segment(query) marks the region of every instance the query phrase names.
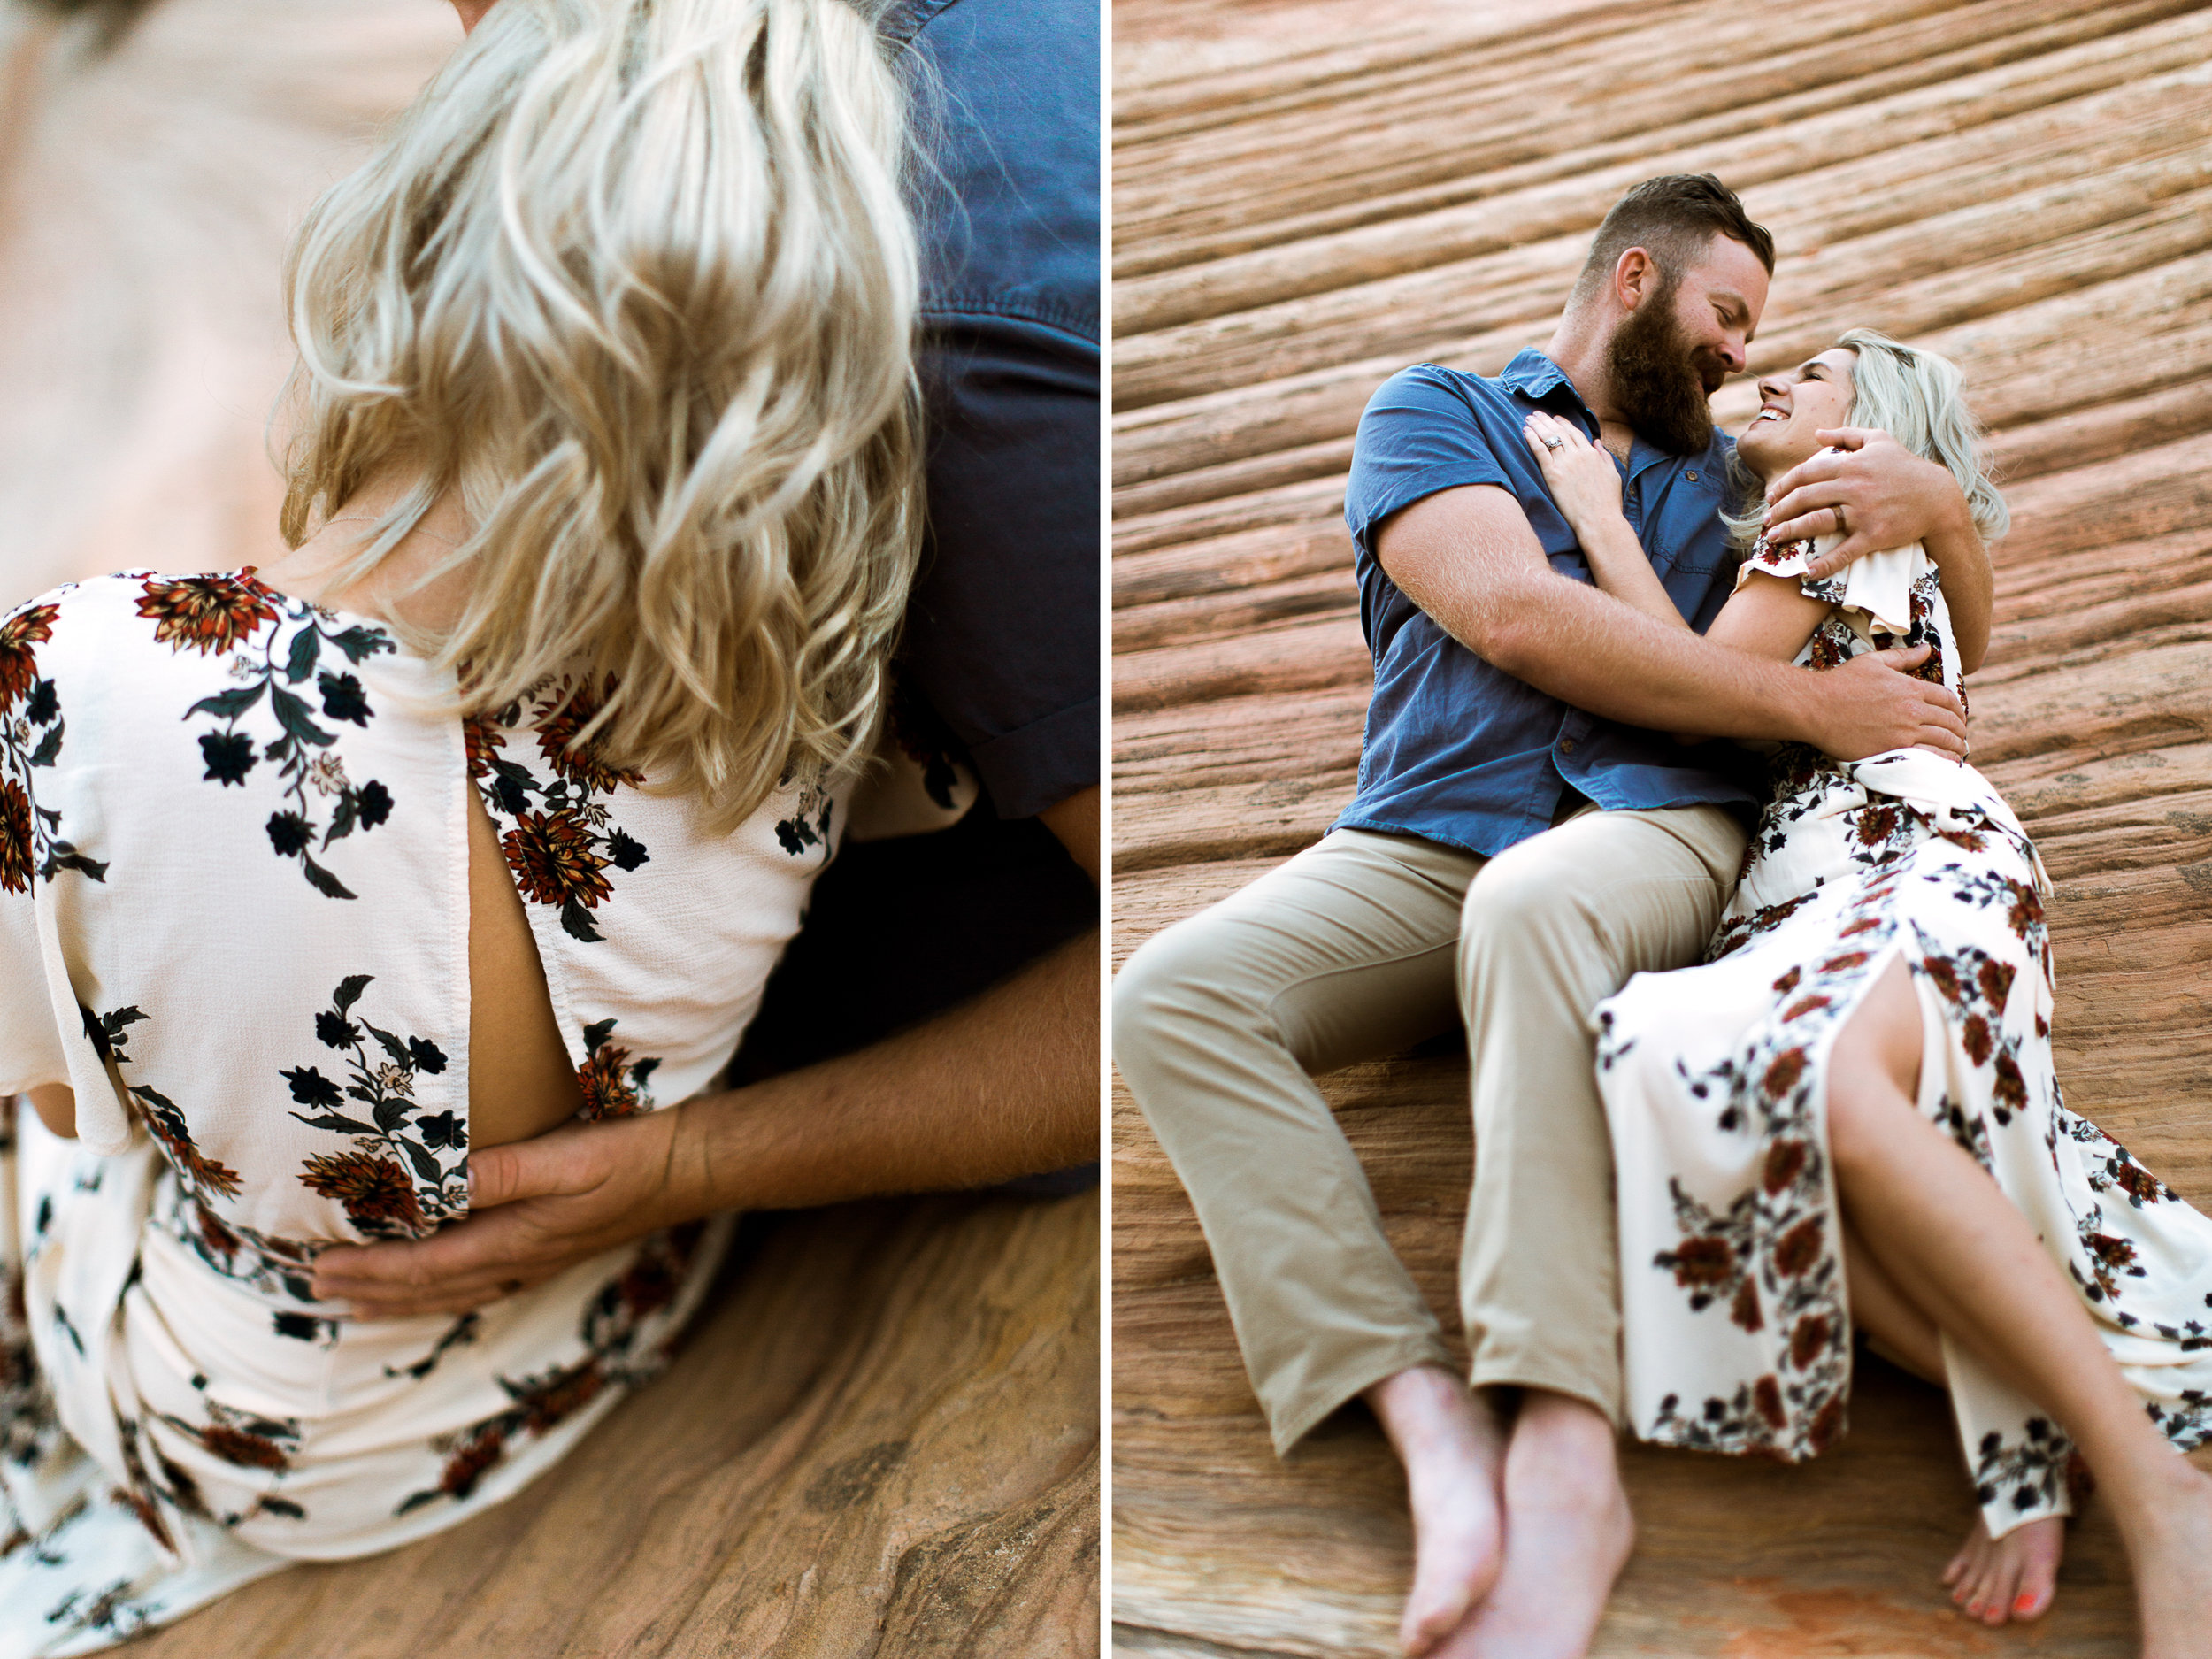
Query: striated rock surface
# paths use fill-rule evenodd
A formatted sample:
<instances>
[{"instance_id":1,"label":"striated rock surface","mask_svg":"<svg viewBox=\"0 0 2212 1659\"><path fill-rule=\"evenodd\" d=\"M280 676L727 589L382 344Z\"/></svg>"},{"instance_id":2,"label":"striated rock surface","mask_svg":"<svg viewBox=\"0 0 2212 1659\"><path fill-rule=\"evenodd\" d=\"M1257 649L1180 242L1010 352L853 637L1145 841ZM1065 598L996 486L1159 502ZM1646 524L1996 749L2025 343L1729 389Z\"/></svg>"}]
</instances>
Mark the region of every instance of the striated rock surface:
<instances>
[{"instance_id":1,"label":"striated rock surface","mask_svg":"<svg viewBox=\"0 0 2212 1659\"><path fill-rule=\"evenodd\" d=\"M1863 324L1955 356L1998 450L2016 529L1997 550L1998 625L1973 693L1975 757L2016 804L2057 882L2058 1066L2068 1095L2198 1203L2212 1202L2212 7L2169 0L1809 0L1781 9L1688 0L1533 6L1123 0L1116 5L1115 944L1118 955L1317 838L1351 794L1369 674L1340 501L1358 411L1389 372L1424 358L1489 373L1547 335L1597 220L1625 186L1662 171L1717 171L1777 234L1781 259L1751 369L1789 365ZM1133 1655L1387 1655L1410 1561L1400 1477L1365 1415L1344 1412L1286 1464L1271 1458L1192 1212L1148 1132L1121 1096L1115 1160L1116 1652ZM2030 1636L1985 1633L1951 1614L1936 1576L1971 1517L1941 1396L1873 1363L1863 1368L1847 1445L1800 1471L1640 1450L1628 1459L1643 1541L1600 1635L1600 1654L1767 1655L2133 1653L2126 1571L2108 1512L2075 1527L2057 1608ZM1337 1074L1324 1086L1370 1169L1394 1238L1447 1322L1471 1156L1463 1064L1448 1046ZM1715 398L1721 424L1738 431L1757 403L1747 378Z\"/></svg>"}]
</instances>

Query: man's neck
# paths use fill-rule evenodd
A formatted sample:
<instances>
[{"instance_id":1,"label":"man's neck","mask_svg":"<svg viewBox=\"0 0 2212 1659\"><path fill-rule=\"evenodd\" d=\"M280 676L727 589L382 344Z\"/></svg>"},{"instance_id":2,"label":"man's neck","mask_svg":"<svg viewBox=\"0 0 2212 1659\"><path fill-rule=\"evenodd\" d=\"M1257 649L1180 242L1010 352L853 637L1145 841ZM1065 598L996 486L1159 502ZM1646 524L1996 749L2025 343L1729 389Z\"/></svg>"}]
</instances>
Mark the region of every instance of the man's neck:
<instances>
[{"instance_id":1,"label":"man's neck","mask_svg":"<svg viewBox=\"0 0 2212 1659\"><path fill-rule=\"evenodd\" d=\"M1604 337L1598 334L1588 318L1571 310L1563 316L1544 353L1558 366L1598 421L1601 442L1624 465L1628 462L1634 434L1615 405Z\"/></svg>"}]
</instances>

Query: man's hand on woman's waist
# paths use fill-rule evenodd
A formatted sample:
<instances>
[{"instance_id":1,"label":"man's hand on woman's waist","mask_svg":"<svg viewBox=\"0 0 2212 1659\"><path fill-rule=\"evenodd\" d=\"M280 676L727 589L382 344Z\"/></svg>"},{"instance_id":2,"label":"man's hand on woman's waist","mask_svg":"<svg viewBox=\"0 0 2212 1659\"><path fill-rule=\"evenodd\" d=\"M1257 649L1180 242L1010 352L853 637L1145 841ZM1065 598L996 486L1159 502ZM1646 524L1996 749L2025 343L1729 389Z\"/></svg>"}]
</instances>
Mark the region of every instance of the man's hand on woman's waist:
<instances>
[{"instance_id":1,"label":"man's hand on woman's waist","mask_svg":"<svg viewBox=\"0 0 2212 1659\"><path fill-rule=\"evenodd\" d=\"M316 1296L346 1302L364 1318L464 1311L541 1282L579 1262L662 1228L730 1210L796 1208L880 1194L972 1187L1087 1162L1097 1156L1098 941L1094 933L1069 941L967 1003L855 1053L637 1118L580 1124L471 1154L472 1217L423 1241L330 1248L316 1261ZM1082 791L1040 815L1095 881L1098 875L1098 791Z\"/></svg>"},{"instance_id":2,"label":"man's hand on woman's waist","mask_svg":"<svg viewBox=\"0 0 2212 1659\"><path fill-rule=\"evenodd\" d=\"M1838 760L1852 761L1906 748L1922 748L1959 761L1967 754L1967 721L1962 703L1946 687L1911 673L1928 660L1931 648L1924 645L1863 653L1836 667L1816 672L1794 670L1802 679L1798 737Z\"/></svg>"}]
</instances>

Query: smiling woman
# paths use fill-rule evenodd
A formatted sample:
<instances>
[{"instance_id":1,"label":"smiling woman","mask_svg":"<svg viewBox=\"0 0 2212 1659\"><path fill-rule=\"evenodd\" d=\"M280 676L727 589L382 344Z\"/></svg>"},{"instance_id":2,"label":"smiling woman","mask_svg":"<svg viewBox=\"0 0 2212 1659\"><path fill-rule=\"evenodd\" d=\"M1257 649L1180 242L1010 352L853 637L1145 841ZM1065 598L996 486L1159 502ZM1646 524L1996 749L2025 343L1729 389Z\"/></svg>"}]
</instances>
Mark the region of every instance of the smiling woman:
<instances>
[{"instance_id":1,"label":"smiling woman","mask_svg":"<svg viewBox=\"0 0 2212 1659\"><path fill-rule=\"evenodd\" d=\"M1975 1615L2038 1617L2052 1603L2073 1460L2084 1453L2124 1506L2148 1653L2181 1653L2208 1612L2200 1553L2212 1540L2212 1485L2168 1455L2212 1440L2212 1369L2196 1336L2212 1224L2062 1099L2051 1051L2055 987L2044 911L2054 894L2039 856L1997 789L1971 767L1914 747L1851 761L1786 744L1770 756L1770 797L1704 966L1638 976L1596 1010L1598 1075L1615 1143L1629 1421L1638 1434L1665 1445L1802 1460L1828 1450L1843 1433L1855 1325L1950 1395L1981 1514L1946 1577ZM1820 671L1885 649L1925 648L1922 672L1962 691L1969 651L1946 600L1956 584L1917 541L1856 558L1839 576L1815 575L1813 544L1759 534L1709 636ZM1763 407L1738 449L1760 482L1776 480L1851 421L1873 422L1954 472L1980 534L1994 540L2009 521L1988 478L1955 364L1856 329L1839 347L1760 382ZM1600 583L1648 611L1663 603L1627 559L1601 568ZM1587 501L1576 515L1586 545L1601 528Z\"/></svg>"}]
</instances>

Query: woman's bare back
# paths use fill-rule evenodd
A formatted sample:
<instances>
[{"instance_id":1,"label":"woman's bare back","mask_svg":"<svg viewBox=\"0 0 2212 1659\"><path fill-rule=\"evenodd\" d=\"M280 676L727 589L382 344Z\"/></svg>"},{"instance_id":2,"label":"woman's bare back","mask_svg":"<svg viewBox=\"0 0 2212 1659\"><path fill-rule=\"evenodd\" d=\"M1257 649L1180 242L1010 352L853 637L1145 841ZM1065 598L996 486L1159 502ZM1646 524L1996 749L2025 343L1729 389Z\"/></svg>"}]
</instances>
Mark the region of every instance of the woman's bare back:
<instances>
[{"instance_id":1,"label":"woman's bare back","mask_svg":"<svg viewBox=\"0 0 2212 1659\"><path fill-rule=\"evenodd\" d=\"M470 997L468 1095L472 1144L481 1148L543 1133L576 1115L583 1102L575 1071L560 1038L542 964L491 819L477 791L467 791L469 826L469 948Z\"/></svg>"}]
</instances>

